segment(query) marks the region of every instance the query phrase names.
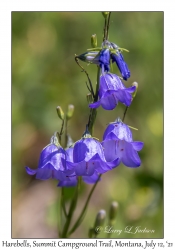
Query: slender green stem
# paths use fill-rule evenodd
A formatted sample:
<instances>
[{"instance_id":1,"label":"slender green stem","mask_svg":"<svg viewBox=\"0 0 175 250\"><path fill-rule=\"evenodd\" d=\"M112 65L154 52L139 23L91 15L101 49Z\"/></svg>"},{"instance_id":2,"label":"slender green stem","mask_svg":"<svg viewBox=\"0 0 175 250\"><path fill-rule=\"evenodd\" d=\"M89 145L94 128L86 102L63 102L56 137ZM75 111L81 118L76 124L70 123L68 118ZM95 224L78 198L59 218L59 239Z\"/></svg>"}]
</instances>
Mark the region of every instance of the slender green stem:
<instances>
[{"instance_id":1,"label":"slender green stem","mask_svg":"<svg viewBox=\"0 0 175 250\"><path fill-rule=\"evenodd\" d=\"M93 129L96 118L97 113L97 109L90 109L90 112L88 124L88 129L91 135L93 134ZM100 85L100 68L101 67L97 66L98 67L97 74L97 79L96 90L94 98L94 102L98 101L99 83Z\"/></svg>"},{"instance_id":2,"label":"slender green stem","mask_svg":"<svg viewBox=\"0 0 175 250\"><path fill-rule=\"evenodd\" d=\"M78 180L78 184L77 184L74 196L70 205L69 211L67 217L66 222L64 226L62 234L62 238L67 238L67 234L71 221L73 214L75 210L78 198L78 195L80 187L80 183L81 181L79 176Z\"/></svg>"},{"instance_id":3,"label":"slender green stem","mask_svg":"<svg viewBox=\"0 0 175 250\"><path fill-rule=\"evenodd\" d=\"M97 76L97 82L95 96L94 101L95 103L98 99L99 86L100 82L100 68L98 65Z\"/></svg>"},{"instance_id":4,"label":"slender green stem","mask_svg":"<svg viewBox=\"0 0 175 250\"><path fill-rule=\"evenodd\" d=\"M58 239L61 235L62 221L62 212L61 199L59 195L59 198L57 202L58 206L58 212L59 210L58 217L59 218L58 221L57 225L58 227Z\"/></svg>"},{"instance_id":5,"label":"slender green stem","mask_svg":"<svg viewBox=\"0 0 175 250\"><path fill-rule=\"evenodd\" d=\"M104 41L106 40L107 28L107 16L105 19L104 30L103 42Z\"/></svg>"},{"instance_id":6,"label":"slender green stem","mask_svg":"<svg viewBox=\"0 0 175 250\"><path fill-rule=\"evenodd\" d=\"M109 27L110 21L111 12L109 12L107 23L106 27L107 25L106 30L106 40L108 40L109 33L108 35L109 31Z\"/></svg>"},{"instance_id":7,"label":"slender green stem","mask_svg":"<svg viewBox=\"0 0 175 250\"><path fill-rule=\"evenodd\" d=\"M67 147L68 133L67 134L68 121L66 117L65 120L65 149Z\"/></svg>"},{"instance_id":8,"label":"slender green stem","mask_svg":"<svg viewBox=\"0 0 175 250\"><path fill-rule=\"evenodd\" d=\"M80 64L77 56L75 56L75 60L78 65L82 70L82 73L83 71L86 75L88 79L89 85L89 87L87 84L88 89L91 93L94 99L95 96L93 88L92 83L89 76L87 72Z\"/></svg>"},{"instance_id":9,"label":"slender green stem","mask_svg":"<svg viewBox=\"0 0 175 250\"><path fill-rule=\"evenodd\" d=\"M65 217L67 217L67 213L65 205L64 194L64 187L62 187L61 190L61 207L63 210Z\"/></svg>"},{"instance_id":10,"label":"slender green stem","mask_svg":"<svg viewBox=\"0 0 175 250\"><path fill-rule=\"evenodd\" d=\"M122 121L123 123L128 109L130 107L126 106L123 117Z\"/></svg>"},{"instance_id":11,"label":"slender green stem","mask_svg":"<svg viewBox=\"0 0 175 250\"><path fill-rule=\"evenodd\" d=\"M64 123L64 119L62 120L62 124L59 134L59 142L61 145L61 138L63 133Z\"/></svg>"},{"instance_id":12,"label":"slender green stem","mask_svg":"<svg viewBox=\"0 0 175 250\"><path fill-rule=\"evenodd\" d=\"M78 227L81 223L84 217L87 210L88 205L91 197L96 187L101 176L100 174L99 177L97 181L93 186L89 194L85 204L80 215L78 219L70 231L69 230L68 236L72 234Z\"/></svg>"}]
</instances>

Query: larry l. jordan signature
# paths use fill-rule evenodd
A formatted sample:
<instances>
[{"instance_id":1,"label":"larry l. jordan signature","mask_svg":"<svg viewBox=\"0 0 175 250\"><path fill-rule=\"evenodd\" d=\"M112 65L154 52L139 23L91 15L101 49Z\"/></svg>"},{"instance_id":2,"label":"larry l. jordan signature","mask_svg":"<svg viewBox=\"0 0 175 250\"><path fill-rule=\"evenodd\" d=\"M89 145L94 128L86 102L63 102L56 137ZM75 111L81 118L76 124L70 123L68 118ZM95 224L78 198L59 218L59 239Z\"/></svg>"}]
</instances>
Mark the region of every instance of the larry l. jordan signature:
<instances>
[{"instance_id":1,"label":"larry l. jordan signature","mask_svg":"<svg viewBox=\"0 0 175 250\"><path fill-rule=\"evenodd\" d=\"M138 233L153 233L156 231L152 229L148 229L145 227L146 228L141 228L141 226L135 226L137 227L131 226L126 226L124 230L120 229L115 229L111 226L105 226L107 227L102 228L104 227L96 227L96 229L95 229L97 233L98 233L102 232L111 234L112 233L120 235L122 232L125 233L135 234Z\"/></svg>"}]
</instances>

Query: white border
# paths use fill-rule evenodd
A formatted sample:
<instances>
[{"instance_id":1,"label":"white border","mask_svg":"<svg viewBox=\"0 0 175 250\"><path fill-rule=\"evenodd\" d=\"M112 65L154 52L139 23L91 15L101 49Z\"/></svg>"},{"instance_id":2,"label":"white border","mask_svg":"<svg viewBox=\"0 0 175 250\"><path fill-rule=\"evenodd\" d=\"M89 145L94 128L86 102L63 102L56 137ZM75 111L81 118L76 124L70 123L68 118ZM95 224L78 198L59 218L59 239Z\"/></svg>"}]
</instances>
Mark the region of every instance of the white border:
<instances>
[{"instance_id":1,"label":"white border","mask_svg":"<svg viewBox=\"0 0 175 250\"><path fill-rule=\"evenodd\" d=\"M0 196L0 239L7 240L11 240L11 156L11 11L78 11L97 11L101 10L106 11L110 10L113 11L164 11L164 20L165 24L164 39L164 71L165 69L164 78L164 171L164 207L165 211L164 224L164 239L173 242L174 238L175 207L174 198L174 159L175 151L174 140L175 136L174 132L175 122L174 101L175 79L174 75L175 69L174 53L175 41L174 34L175 18L174 4L172 0L166 1L162 0L156 1L149 0L145 1L136 1L132 0L118 1L62 1L44 0L40 1L34 0L27 1L23 0L19 1L13 0L8 0L4 1L1 1L0 6L0 62L0 82L1 86L0 91L0 114L1 119L0 136L1 141L0 145L1 165Z\"/></svg>"}]
</instances>

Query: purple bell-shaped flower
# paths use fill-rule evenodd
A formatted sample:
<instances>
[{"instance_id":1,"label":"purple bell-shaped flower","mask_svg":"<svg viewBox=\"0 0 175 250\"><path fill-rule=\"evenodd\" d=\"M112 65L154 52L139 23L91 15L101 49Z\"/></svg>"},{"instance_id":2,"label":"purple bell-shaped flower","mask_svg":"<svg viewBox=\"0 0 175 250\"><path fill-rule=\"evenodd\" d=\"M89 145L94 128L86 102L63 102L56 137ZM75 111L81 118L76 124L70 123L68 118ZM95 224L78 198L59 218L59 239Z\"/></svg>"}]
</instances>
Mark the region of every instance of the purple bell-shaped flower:
<instances>
[{"instance_id":1,"label":"purple bell-shaped flower","mask_svg":"<svg viewBox=\"0 0 175 250\"><path fill-rule=\"evenodd\" d=\"M108 162L106 161L102 145L95 139L91 137L92 138L83 138L79 140L79 141L75 143L73 153L73 158L75 169L75 171L76 175L81 176L92 176L95 172L100 173L104 173L110 170L116 166L118 165L118 159L113 160L115 161Z\"/></svg>"},{"instance_id":2,"label":"purple bell-shaped flower","mask_svg":"<svg viewBox=\"0 0 175 250\"><path fill-rule=\"evenodd\" d=\"M107 128L104 133L103 140L102 144L104 148L105 157L107 161L111 161L117 158L119 158L120 163L121 162L128 167L138 167L141 165L141 161L137 151L140 151L143 147L143 142L137 141L133 141L132 136L131 129L130 131L129 127L120 120L119 120L114 123L110 124Z\"/></svg>"},{"instance_id":3,"label":"purple bell-shaped flower","mask_svg":"<svg viewBox=\"0 0 175 250\"><path fill-rule=\"evenodd\" d=\"M72 166L67 162L65 150L62 148L58 142L57 138L54 134L51 139L51 143L44 148L41 153L40 156L38 168L34 170L28 167L26 167L26 172L30 175L35 175L36 173L36 179L46 180L47 179L51 178L61 180L67 180L67 176L71 174L73 170Z\"/></svg>"},{"instance_id":4,"label":"purple bell-shaped flower","mask_svg":"<svg viewBox=\"0 0 175 250\"><path fill-rule=\"evenodd\" d=\"M132 96L131 93L133 93L135 91L136 87L134 86L127 88L124 85L121 80L117 75L110 73L106 73L100 77L99 97L99 101L96 102L89 105L90 108L97 108L101 105L104 109L108 110L112 110L115 108L119 101L125 105L128 106L130 106L132 100Z\"/></svg>"},{"instance_id":5,"label":"purple bell-shaped flower","mask_svg":"<svg viewBox=\"0 0 175 250\"><path fill-rule=\"evenodd\" d=\"M78 181L78 177L76 173L77 172L74 172L69 175L68 176L67 180L59 181L58 186L61 187L65 186L69 187L70 186L76 186ZM95 171L91 176L85 175L86 176L82 176L82 180L86 183L91 184L96 183L99 179L100 181L99 176L99 174ZM73 152L74 148L72 147L71 147L66 150L67 156L67 160L72 163L73 163Z\"/></svg>"}]
</instances>

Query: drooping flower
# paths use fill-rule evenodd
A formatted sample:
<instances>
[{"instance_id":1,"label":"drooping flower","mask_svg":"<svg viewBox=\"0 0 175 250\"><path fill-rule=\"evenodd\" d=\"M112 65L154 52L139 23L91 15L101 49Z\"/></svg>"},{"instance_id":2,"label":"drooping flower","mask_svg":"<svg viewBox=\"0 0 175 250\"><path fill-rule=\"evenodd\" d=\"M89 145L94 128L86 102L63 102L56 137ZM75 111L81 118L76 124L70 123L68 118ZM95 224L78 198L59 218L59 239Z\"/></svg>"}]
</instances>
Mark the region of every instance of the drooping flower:
<instances>
[{"instance_id":1,"label":"drooping flower","mask_svg":"<svg viewBox=\"0 0 175 250\"><path fill-rule=\"evenodd\" d=\"M99 96L100 100L96 102L89 105L90 108L97 108L101 105L104 109L108 110L112 110L115 108L119 101L125 105L128 106L130 106L132 100L132 96L131 93L133 93L135 91L136 87L134 86L127 88L124 85L121 80L117 75L111 73L107 73L105 74L100 76Z\"/></svg>"},{"instance_id":2,"label":"drooping flower","mask_svg":"<svg viewBox=\"0 0 175 250\"><path fill-rule=\"evenodd\" d=\"M66 187L72 186L76 186L78 181L78 174L77 176L76 172L74 172L67 176L68 177L66 180L60 181L59 181L58 185L59 187L68 186ZM99 178L99 174L98 174L95 169L95 171L91 176L87 176L89 175L82 176L82 180L86 183L91 184L95 183L100 180ZM72 147L71 147L66 150L67 156L67 160L72 163L73 163L73 152L74 148Z\"/></svg>"},{"instance_id":3,"label":"drooping flower","mask_svg":"<svg viewBox=\"0 0 175 250\"><path fill-rule=\"evenodd\" d=\"M51 137L51 143L44 148L41 153L40 156L38 168L34 170L28 167L26 167L26 172L30 175L35 175L36 173L36 179L46 180L47 179L51 178L61 180L67 180L67 175L71 174L73 170L72 166L67 162L66 158L66 154L65 150L61 147L57 140L56 136Z\"/></svg>"},{"instance_id":4,"label":"drooping flower","mask_svg":"<svg viewBox=\"0 0 175 250\"><path fill-rule=\"evenodd\" d=\"M92 176L95 172L100 173L104 173L110 170L118 165L118 159L113 159L113 161L107 162L105 158L103 148L101 144L95 139L91 137L92 138L83 138L79 140L79 141L75 143L73 153L73 158L75 169L75 171L76 175L81 176Z\"/></svg>"},{"instance_id":5,"label":"drooping flower","mask_svg":"<svg viewBox=\"0 0 175 250\"><path fill-rule=\"evenodd\" d=\"M140 151L143 147L143 142L137 141L133 141L131 131L128 126L121 121L122 120L118 120L114 123L110 124L107 128L104 133L102 145L103 144L105 157L107 161L111 161L115 159L118 157L120 162L121 162L128 167L138 167L141 165L141 161L137 151Z\"/></svg>"},{"instance_id":6,"label":"drooping flower","mask_svg":"<svg viewBox=\"0 0 175 250\"><path fill-rule=\"evenodd\" d=\"M122 54L119 49L119 48L116 44L112 43L111 44L114 49L115 49L115 53L111 52L110 57L111 55L112 62L115 62L117 65L122 76L124 80L127 80L130 76L130 71L125 61L124 62L124 58Z\"/></svg>"}]
</instances>

